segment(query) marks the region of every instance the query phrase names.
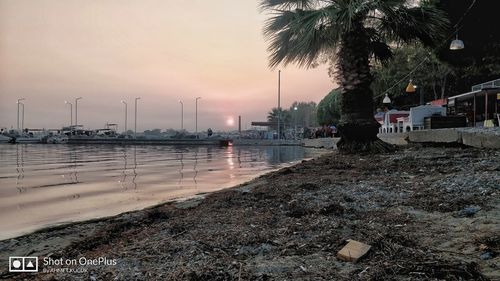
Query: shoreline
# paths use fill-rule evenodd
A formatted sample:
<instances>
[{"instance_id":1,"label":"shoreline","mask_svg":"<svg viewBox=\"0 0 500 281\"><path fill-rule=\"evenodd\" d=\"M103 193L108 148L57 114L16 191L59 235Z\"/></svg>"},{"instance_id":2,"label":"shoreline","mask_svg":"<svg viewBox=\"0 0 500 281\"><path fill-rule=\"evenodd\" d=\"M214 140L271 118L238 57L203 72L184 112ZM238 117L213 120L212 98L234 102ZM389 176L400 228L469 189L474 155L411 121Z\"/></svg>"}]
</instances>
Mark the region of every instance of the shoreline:
<instances>
[{"instance_id":1,"label":"shoreline","mask_svg":"<svg viewBox=\"0 0 500 281\"><path fill-rule=\"evenodd\" d=\"M42 229L27 235L0 241L2 263L7 265L7 256L97 257L102 256L117 259L118 265L114 267L99 266L79 275L64 273L12 274L1 268L0 277L14 280L28 278L47 281L51 278L85 280L93 276L100 280L154 279L187 280L207 279L228 280L241 278L242 280L325 279L349 280L353 278L374 279L384 276L406 280L425 276L429 278L460 278L472 280L486 280L500 278L500 269L493 266L499 263L500 241L497 234L500 230L500 203L497 183L500 179L500 152L496 150L482 150L470 148L431 148L409 147L392 154L369 156L350 156L332 153L262 175L248 182L229 188L182 201L163 203L137 211L131 211L114 216ZM354 239L372 245L372 251L356 264L338 261L335 256L348 239ZM462 217L459 213L471 206L478 207L473 215ZM484 260L480 258L484 251L492 252L492 258Z\"/></svg>"}]
</instances>

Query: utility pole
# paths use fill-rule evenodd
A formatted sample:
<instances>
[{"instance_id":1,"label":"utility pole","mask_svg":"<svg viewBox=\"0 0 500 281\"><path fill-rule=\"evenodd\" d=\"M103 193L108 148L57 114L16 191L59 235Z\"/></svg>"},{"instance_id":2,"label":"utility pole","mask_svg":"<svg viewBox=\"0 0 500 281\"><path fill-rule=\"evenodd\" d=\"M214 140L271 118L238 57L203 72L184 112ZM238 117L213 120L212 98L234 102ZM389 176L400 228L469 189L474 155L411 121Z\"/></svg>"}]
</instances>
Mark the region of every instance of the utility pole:
<instances>
[{"instance_id":1,"label":"utility pole","mask_svg":"<svg viewBox=\"0 0 500 281\"><path fill-rule=\"evenodd\" d=\"M136 97L135 100L135 116L134 131L134 139L136 138L137 126L137 101L142 98L138 97Z\"/></svg>"},{"instance_id":2,"label":"utility pole","mask_svg":"<svg viewBox=\"0 0 500 281\"><path fill-rule=\"evenodd\" d=\"M19 105L20 105L22 100L25 100L25 98L19 98L21 99L17 99L17 129L19 132L20 128L20 122L19 117L20 119L19 112L20 114L19 109Z\"/></svg>"},{"instance_id":3,"label":"utility pole","mask_svg":"<svg viewBox=\"0 0 500 281\"><path fill-rule=\"evenodd\" d=\"M280 126L281 120L281 116L280 99L280 78L281 70L279 70L278 75L278 140L282 139L281 138L281 124Z\"/></svg>"},{"instance_id":4,"label":"utility pole","mask_svg":"<svg viewBox=\"0 0 500 281\"><path fill-rule=\"evenodd\" d=\"M198 127L197 118L198 120L197 116L198 118L197 109L198 108L197 105L198 99L201 99L201 97L197 97L195 100L195 108L196 106L195 115L195 127L196 137L198 140Z\"/></svg>"},{"instance_id":5,"label":"utility pole","mask_svg":"<svg viewBox=\"0 0 500 281\"><path fill-rule=\"evenodd\" d=\"M128 104L123 100L120 102L123 103L125 106L125 118L124 129L124 133L128 132L127 131L127 122L128 108Z\"/></svg>"},{"instance_id":6,"label":"utility pole","mask_svg":"<svg viewBox=\"0 0 500 281\"><path fill-rule=\"evenodd\" d=\"M79 97L75 99L75 126L78 126L78 100L82 99L82 97Z\"/></svg>"},{"instance_id":7,"label":"utility pole","mask_svg":"<svg viewBox=\"0 0 500 281\"><path fill-rule=\"evenodd\" d=\"M65 101L65 104L69 104L70 106L70 128L73 124L73 115L72 110L73 108L72 103L71 103L67 101Z\"/></svg>"},{"instance_id":8,"label":"utility pole","mask_svg":"<svg viewBox=\"0 0 500 281\"><path fill-rule=\"evenodd\" d=\"M25 105L24 103L20 103L22 106L22 117L21 130L24 130L24 123L25 109Z\"/></svg>"},{"instance_id":9,"label":"utility pole","mask_svg":"<svg viewBox=\"0 0 500 281\"><path fill-rule=\"evenodd\" d=\"M181 130L185 129L184 128L183 125L183 103L180 99L179 102L181 105Z\"/></svg>"}]
</instances>

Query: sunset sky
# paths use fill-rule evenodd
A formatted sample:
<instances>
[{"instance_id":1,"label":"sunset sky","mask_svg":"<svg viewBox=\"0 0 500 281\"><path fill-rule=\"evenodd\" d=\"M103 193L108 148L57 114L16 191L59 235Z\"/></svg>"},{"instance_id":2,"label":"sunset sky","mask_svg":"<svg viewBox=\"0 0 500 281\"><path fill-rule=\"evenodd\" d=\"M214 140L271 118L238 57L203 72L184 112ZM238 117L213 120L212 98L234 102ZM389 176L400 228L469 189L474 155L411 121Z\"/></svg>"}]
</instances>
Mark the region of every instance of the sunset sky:
<instances>
[{"instance_id":1,"label":"sunset sky","mask_svg":"<svg viewBox=\"0 0 500 281\"><path fill-rule=\"evenodd\" d=\"M138 130L180 128L181 107L178 101L184 101L184 128L195 131L195 97L202 97L198 103L198 127L200 131L209 128L224 130L236 129L238 125L228 126L225 120L242 115L244 129L252 122L265 120L267 111L277 106L277 69L268 68L267 45L262 34L263 23L269 15L260 13L257 0L187 0L183 1L163 0L0 0L0 127L16 127L17 98L25 98L25 128L59 128L70 123L70 108L63 101L74 102L75 97L83 97L78 106L78 122L86 127L93 128L103 127L106 122L119 124L121 132L124 121L124 106L120 101L128 101L128 129L133 128L134 98L141 97L138 108ZM293 101L319 101L335 86L329 77L325 66L307 70L292 66L280 67L282 74L282 107L289 107Z\"/></svg>"}]
</instances>

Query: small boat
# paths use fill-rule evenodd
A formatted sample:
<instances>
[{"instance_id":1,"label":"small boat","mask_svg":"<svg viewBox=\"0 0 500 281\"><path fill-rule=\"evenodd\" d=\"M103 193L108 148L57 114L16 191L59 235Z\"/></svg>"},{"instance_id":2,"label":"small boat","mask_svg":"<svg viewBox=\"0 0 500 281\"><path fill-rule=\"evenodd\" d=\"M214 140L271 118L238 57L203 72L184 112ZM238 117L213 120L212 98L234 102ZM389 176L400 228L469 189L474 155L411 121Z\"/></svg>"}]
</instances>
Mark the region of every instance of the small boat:
<instances>
[{"instance_id":1,"label":"small boat","mask_svg":"<svg viewBox=\"0 0 500 281\"><path fill-rule=\"evenodd\" d=\"M11 143L41 143L42 141L42 137L26 135L22 135L24 136L14 137L13 136Z\"/></svg>"},{"instance_id":2,"label":"small boat","mask_svg":"<svg viewBox=\"0 0 500 281\"><path fill-rule=\"evenodd\" d=\"M49 144L64 144L68 142L68 136L64 134L59 134L57 135L49 136L46 141Z\"/></svg>"},{"instance_id":3,"label":"small boat","mask_svg":"<svg viewBox=\"0 0 500 281\"><path fill-rule=\"evenodd\" d=\"M10 142L12 138L8 136L2 135L0 135L0 143L8 143Z\"/></svg>"}]
</instances>

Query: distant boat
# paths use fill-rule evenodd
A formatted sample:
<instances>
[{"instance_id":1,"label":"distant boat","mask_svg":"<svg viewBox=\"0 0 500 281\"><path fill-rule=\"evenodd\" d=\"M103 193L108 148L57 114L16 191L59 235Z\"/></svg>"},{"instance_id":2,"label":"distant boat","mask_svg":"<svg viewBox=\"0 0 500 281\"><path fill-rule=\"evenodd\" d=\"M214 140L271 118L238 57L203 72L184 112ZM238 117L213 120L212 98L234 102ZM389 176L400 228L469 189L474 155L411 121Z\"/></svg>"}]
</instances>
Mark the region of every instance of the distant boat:
<instances>
[{"instance_id":1,"label":"distant boat","mask_svg":"<svg viewBox=\"0 0 500 281\"><path fill-rule=\"evenodd\" d=\"M28 132L28 130L27 130L20 135L13 136L9 142L12 143L43 143L47 136L47 132L45 131L39 131L34 133L32 132Z\"/></svg>"},{"instance_id":2,"label":"distant boat","mask_svg":"<svg viewBox=\"0 0 500 281\"><path fill-rule=\"evenodd\" d=\"M11 141L11 143L40 143L42 142L42 138L41 137L27 136L21 136L19 137L13 137Z\"/></svg>"},{"instance_id":3,"label":"distant boat","mask_svg":"<svg viewBox=\"0 0 500 281\"><path fill-rule=\"evenodd\" d=\"M46 141L49 144L63 144L68 142L68 136L63 134L59 134L57 135L49 136Z\"/></svg>"},{"instance_id":4,"label":"distant boat","mask_svg":"<svg viewBox=\"0 0 500 281\"><path fill-rule=\"evenodd\" d=\"M0 135L0 143L8 143L10 142L12 138L4 135Z\"/></svg>"}]
</instances>

